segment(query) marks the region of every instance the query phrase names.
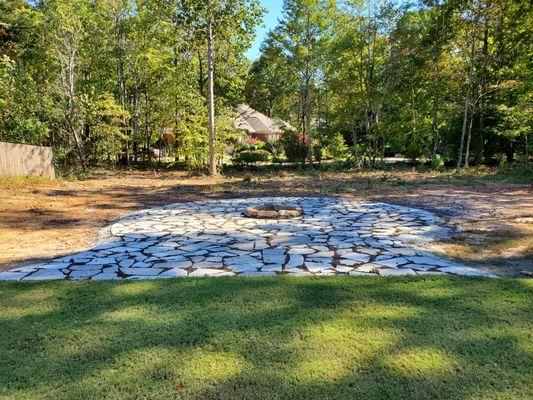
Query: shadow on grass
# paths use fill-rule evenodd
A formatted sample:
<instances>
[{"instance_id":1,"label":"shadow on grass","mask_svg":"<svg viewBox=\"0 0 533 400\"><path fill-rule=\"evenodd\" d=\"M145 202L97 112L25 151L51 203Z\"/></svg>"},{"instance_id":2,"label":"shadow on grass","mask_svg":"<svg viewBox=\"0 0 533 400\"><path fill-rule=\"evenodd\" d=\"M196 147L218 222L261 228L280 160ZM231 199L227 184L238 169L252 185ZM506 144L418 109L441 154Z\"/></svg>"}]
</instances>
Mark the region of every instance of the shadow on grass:
<instances>
[{"instance_id":1,"label":"shadow on grass","mask_svg":"<svg viewBox=\"0 0 533 400\"><path fill-rule=\"evenodd\" d=\"M91 399L95 398L206 399L334 399L357 398L388 399L425 399L528 398L531 393L530 379L533 368L531 360L532 288L526 281L494 280L442 277L386 279L380 278L214 278L163 280L132 282L48 282L35 284L5 283L0 285L0 359L0 396L19 398Z\"/></svg>"}]
</instances>

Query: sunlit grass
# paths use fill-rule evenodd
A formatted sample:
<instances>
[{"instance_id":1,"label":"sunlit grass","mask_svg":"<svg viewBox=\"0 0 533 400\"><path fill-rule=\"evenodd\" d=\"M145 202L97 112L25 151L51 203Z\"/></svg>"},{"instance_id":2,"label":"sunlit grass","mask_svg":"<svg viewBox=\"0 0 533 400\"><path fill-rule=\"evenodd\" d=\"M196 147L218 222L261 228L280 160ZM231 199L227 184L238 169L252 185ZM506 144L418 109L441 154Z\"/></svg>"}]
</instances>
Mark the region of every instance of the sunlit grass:
<instances>
[{"instance_id":1,"label":"sunlit grass","mask_svg":"<svg viewBox=\"0 0 533 400\"><path fill-rule=\"evenodd\" d=\"M47 282L35 284L0 283L0 398L17 399L313 399L530 399L532 394L533 314L531 307L533 288L531 281L495 279L472 279L446 276L393 279L339 277L330 279L294 278L251 279L235 278L166 280L137 282Z\"/></svg>"}]
</instances>

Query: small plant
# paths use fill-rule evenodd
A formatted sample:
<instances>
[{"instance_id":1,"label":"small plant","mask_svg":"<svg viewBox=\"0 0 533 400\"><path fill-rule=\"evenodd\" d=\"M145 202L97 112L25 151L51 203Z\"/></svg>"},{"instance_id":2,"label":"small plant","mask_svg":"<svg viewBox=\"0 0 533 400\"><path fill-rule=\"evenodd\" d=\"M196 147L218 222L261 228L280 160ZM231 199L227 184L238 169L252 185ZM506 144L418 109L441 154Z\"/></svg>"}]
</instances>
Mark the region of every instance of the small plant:
<instances>
[{"instance_id":1,"label":"small plant","mask_svg":"<svg viewBox=\"0 0 533 400\"><path fill-rule=\"evenodd\" d=\"M245 150L236 154L236 155L233 161L236 165L243 164L254 164L260 162L267 162L270 158L270 153L264 150Z\"/></svg>"},{"instance_id":2,"label":"small plant","mask_svg":"<svg viewBox=\"0 0 533 400\"><path fill-rule=\"evenodd\" d=\"M299 135L294 131L285 131L282 137L281 141L288 161L293 162L299 162L304 163L307 156L307 147L304 138L300 135Z\"/></svg>"},{"instance_id":3,"label":"small plant","mask_svg":"<svg viewBox=\"0 0 533 400\"><path fill-rule=\"evenodd\" d=\"M432 161L431 165L434 170L441 170L444 168L445 162L443 158L440 154L436 154L433 160Z\"/></svg>"}]
</instances>

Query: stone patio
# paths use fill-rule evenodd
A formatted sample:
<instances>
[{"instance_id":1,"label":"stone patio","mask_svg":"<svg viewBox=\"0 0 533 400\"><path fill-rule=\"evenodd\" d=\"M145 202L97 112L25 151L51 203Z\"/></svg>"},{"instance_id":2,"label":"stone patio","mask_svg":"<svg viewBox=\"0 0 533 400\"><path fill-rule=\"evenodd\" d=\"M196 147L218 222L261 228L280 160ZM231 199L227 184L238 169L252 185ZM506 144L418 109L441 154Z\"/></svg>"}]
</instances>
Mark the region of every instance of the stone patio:
<instances>
[{"instance_id":1,"label":"stone patio","mask_svg":"<svg viewBox=\"0 0 533 400\"><path fill-rule=\"evenodd\" d=\"M432 214L422 210L384 203L361 202L347 199L280 197L274 198L247 198L180 203L134 213L123 218L102 231L97 245L90 250L56 259L50 262L15 268L0 274L0 280L33 281L52 279L91 280L122 279L151 279L158 278L243 275L248 276L268 276L277 274L327 276L340 274L393 276L408 275L449 274L495 277L496 276L443 259L423 249L422 245L449 234L449 230ZM269 220L244 217L243 212L248 206L259 206L267 203L275 203L303 208L304 215L289 219Z\"/></svg>"}]
</instances>

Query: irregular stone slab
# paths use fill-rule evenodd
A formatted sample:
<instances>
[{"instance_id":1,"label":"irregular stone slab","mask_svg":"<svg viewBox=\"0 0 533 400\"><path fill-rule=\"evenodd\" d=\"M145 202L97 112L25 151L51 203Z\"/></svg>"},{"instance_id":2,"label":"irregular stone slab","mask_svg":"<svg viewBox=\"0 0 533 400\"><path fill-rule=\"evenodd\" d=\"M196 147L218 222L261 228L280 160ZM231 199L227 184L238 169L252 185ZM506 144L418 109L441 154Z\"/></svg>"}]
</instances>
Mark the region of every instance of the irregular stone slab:
<instances>
[{"instance_id":1,"label":"irregular stone slab","mask_svg":"<svg viewBox=\"0 0 533 400\"><path fill-rule=\"evenodd\" d=\"M188 276L188 272L184 269L180 268L173 268L163 272L158 276L171 277L186 277Z\"/></svg>"},{"instance_id":2,"label":"irregular stone slab","mask_svg":"<svg viewBox=\"0 0 533 400\"><path fill-rule=\"evenodd\" d=\"M386 267L393 268L404 265L409 263L409 260L408 260L404 258L398 257L396 258L389 259L383 260L377 260L376 259L375 264Z\"/></svg>"},{"instance_id":3,"label":"irregular stone slab","mask_svg":"<svg viewBox=\"0 0 533 400\"><path fill-rule=\"evenodd\" d=\"M51 263L47 264L43 264L39 266L39 269L48 269L52 270L54 269L59 270L69 268L69 266L72 264L68 263Z\"/></svg>"},{"instance_id":4,"label":"irregular stone slab","mask_svg":"<svg viewBox=\"0 0 533 400\"><path fill-rule=\"evenodd\" d=\"M163 270L158 268L120 268L120 270L123 274L128 275L148 276L152 276L160 274Z\"/></svg>"},{"instance_id":5,"label":"irregular stone slab","mask_svg":"<svg viewBox=\"0 0 533 400\"><path fill-rule=\"evenodd\" d=\"M17 281L21 280L24 277L28 275L28 272L0 272L0 281Z\"/></svg>"},{"instance_id":6,"label":"irregular stone slab","mask_svg":"<svg viewBox=\"0 0 533 400\"><path fill-rule=\"evenodd\" d=\"M299 268L290 268L283 271L286 272L286 273L294 276L308 276L312 275L310 272Z\"/></svg>"},{"instance_id":7,"label":"irregular stone slab","mask_svg":"<svg viewBox=\"0 0 533 400\"><path fill-rule=\"evenodd\" d=\"M377 273L381 276L395 276L412 275L416 275L415 271L414 271L410 269L379 269Z\"/></svg>"},{"instance_id":8,"label":"irregular stone slab","mask_svg":"<svg viewBox=\"0 0 533 400\"><path fill-rule=\"evenodd\" d=\"M116 273L112 272L108 273L101 273L93 276L89 279L97 281L102 280L114 280L121 279Z\"/></svg>"},{"instance_id":9,"label":"irregular stone slab","mask_svg":"<svg viewBox=\"0 0 533 400\"><path fill-rule=\"evenodd\" d=\"M326 269L331 268L332 268L332 264L328 263L323 263L307 262L306 260L305 265L305 267L311 272L319 272Z\"/></svg>"},{"instance_id":10,"label":"irregular stone slab","mask_svg":"<svg viewBox=\"0 0 533 400\"><path fill-rule=\"evenodd\" d=\"M66 275L58 269L40 269L29 275L23 278L22 280L27 281L53 280L61 279L65 279Z\"/></svg>"},{"instance_id":11,"label":"irregular stone slab","mask_svg":"<svg viewBox=\"0 0 533 400\"><path fill-rule=\"evenodd\" d=\"M285 266L286 269L290 268L299 267L303 265L304 263L304 258L302 255L296 254L292 254L291 256L290 254L289 260Z\"/></svg>"},{"instance_id":12,"label":"irregular stone slab","mask_svg":"<svg viewBox=\"0 0 533 400\"><path fill-rule=\"evenodd\" d=\"M264 263L269 264L277 264L281 265L285 263L286 256L283 249L264 249L266 250L262 250L262 254Z\"/></svg>"},{"instance_id":13,"label":"irregular stone slab","mask_svg":"<svg viewBox=\"0 0 533 400\"><path fill-rule=\"evenodd\" d=\"M354 269L355 268L346 266L338 265L335 268L335 270L341 273L347 273L354 270Z\"/></svg>"},{"instance_id":14,"label":"irregular stone slab","mask_svg":"<svg viewBox=\"0 0 533 400\"><path fill-rule=\"evenodd\" d=\"M307 255L312 254L316 252L316 250L310 248L304 247L306 248L301 248L293 247L288 250L288 254L293 255L291 254Z\"/></svg>"},{"instance_id":15,"label":"irregular stone slab","mask_svg":"<svg viewBox=\"0 0 533 400\"><path fill-rule=\"evenodd\" d=\"M353 276L376 276L375 274L367 273L368 272L354 271L350 271L348 274L348 275Z\"/></svg>"},{"instance_id":16,"label":"irregular stone slab","mask_svg":"<svg viewBox=\"0 0 533 400\"><path fill-rule=\"evenodd\" d=\"M420 256L416 256L412 257L405 257L407 258L412 262L416 264L421 264L432 265L442 267L460 267L459 265L453 262L444 260L436 257Z\"/></svg>"},{"instance_id":17,"label":"irregular stone slab","mask_svg":"<svg viewBox=\"0 0 533 400\"><path fill-rule=\"evenodd\" d=\"M438 266L433 265L415 264L408 264L404 267L409 268L417 271L427 271L435 268Z\"/></svg>"},{"instance_id":18,"label":"irregular stone slab","mask_svg":"<svg viewBox=\"0 0 533 400\"><path fill-rule=\"evenodd\" d=\"M355 252L347 252L349 253L342 254L340 258L345 259L356 261L363 263L367 262L370 260L370 256L368 254L364 254Z\"/></svg>"},{"instance_id":19,"label":"irregular stone slab","mask_svg":"<svg viewBox=\"0 0 533 400\"><path fill-rule=\"evenodd\" d=\"M121 268L122 267L126 268L132 266L135 262L135 260L131 259L124 259L126 260L122 260L119 264Z\"/></svg>"},{"instance_id":20,"label":"irregular stone slab","mask_svg":"<svg viewBox=\"0 0 533 400\"><path fill-rule=\"evenodd\" d=\"M282 266L279 264L269 264L271 265L266 265L261 268L261 272L281 272L282 270Z\"/></svg>"},{"instance_id":21,"label":"irregular stone slab","mask_svg":"<svg viewBox=\"0 0 533 400\"><path fill-rule=\"evenodd\" d=\"M155 268L159 268L163 269L170 268L178 268L185 269L190 267L194 264L191 261L187 260L178 260L176 261L157 262L153 264L154 269Z\"/></svg>"},{"instance_id":22,"label":"irregular stone slab","mask_svg":"<svg viewBox=\"0 0 533 400\"><path fill-rule=\"evenodd\" d=\"M460 266L450 266L452 267L447 267L439 268L438 270L442 272L460 275L469 276L474 276L493 277L491 278L497 277L496 275L483 271L468 267Z\"/></svg>"},{"instance_id":23,"label":"irregular stone slab","mask_svg":"<svg viewBox=\"0 0 533 400\"><path fill-rule=\"evenodd\" d=\"M310 237L306 235L293 235L295 236L290 236L274 237L271 241L271 245L274 246L283 246L287 247L299 245L304 244L306 244L312 241Z\"/></svg>"},{"instance_id":24,"label":"irregular stone slab","mask_svg":"<svg viewBox=\"0 0 533 400\"><path fill-rule=\"evenodd\" d=\"M95 258L93 259L86 264L91 265L98 265L113 264L117 261L116 260L115 258Z\"/></svg>"},{"instance_id":25,"label":"irregular stone slab","mask_svg":"<svg viewBox=\"0 0 533 400\"><path fill-rule=\"evenodd\" d=\"M274 276L278 275L274 272L264 272L260 271L258 272L244 272L240 274L239 275L239 276L252 277L263 277Z\"/></svg>"},{"instance_id":26,"label":"irregular stone slab","mask_svg":"<svg viewBox=\"0 0 533 400\"><path fill-rule=\"evenodd\" d=\"M359 272L369 273L373 273L373 272L377 273L377 271L383 267L380 266L375 264L369 263L371 264L367 264L356 267L355 270Z\"/></svg>"},{"instance_id":27,"label":"irregular stone slab","mask_svg":"<svg viewBox=\"0 0 533 400\"><path fill-rule=\"evenodd\" d=\"M417 275L446 275L446 273L437 271L424 271L418 270L416 271Z\"/></svg>"},{"instance_id":28,"label":"irregular stone slab","mask_svg":"<svg viewBox=\"0 0 533 400\"><path fill-rule=\"evenodd\" d=\"M189 276L192 277L214 276L222 276L220 275L228 276L228 271L223 270L199 268L189 273ZM231 275L235 275L232 272Z\"/></svg>"},{"instance_id":29,"label":"irregular stone slab","mask_svg":"<svg viewBox=\"0 0 533 400\"><path fill-rule=\"evenodd\" d=\"M74 280L87 279L93 276L101 273L101 269L87 269L83 270L77 270L73 271L70 273L68 278Z\"/></svg>"}]
</instances>

